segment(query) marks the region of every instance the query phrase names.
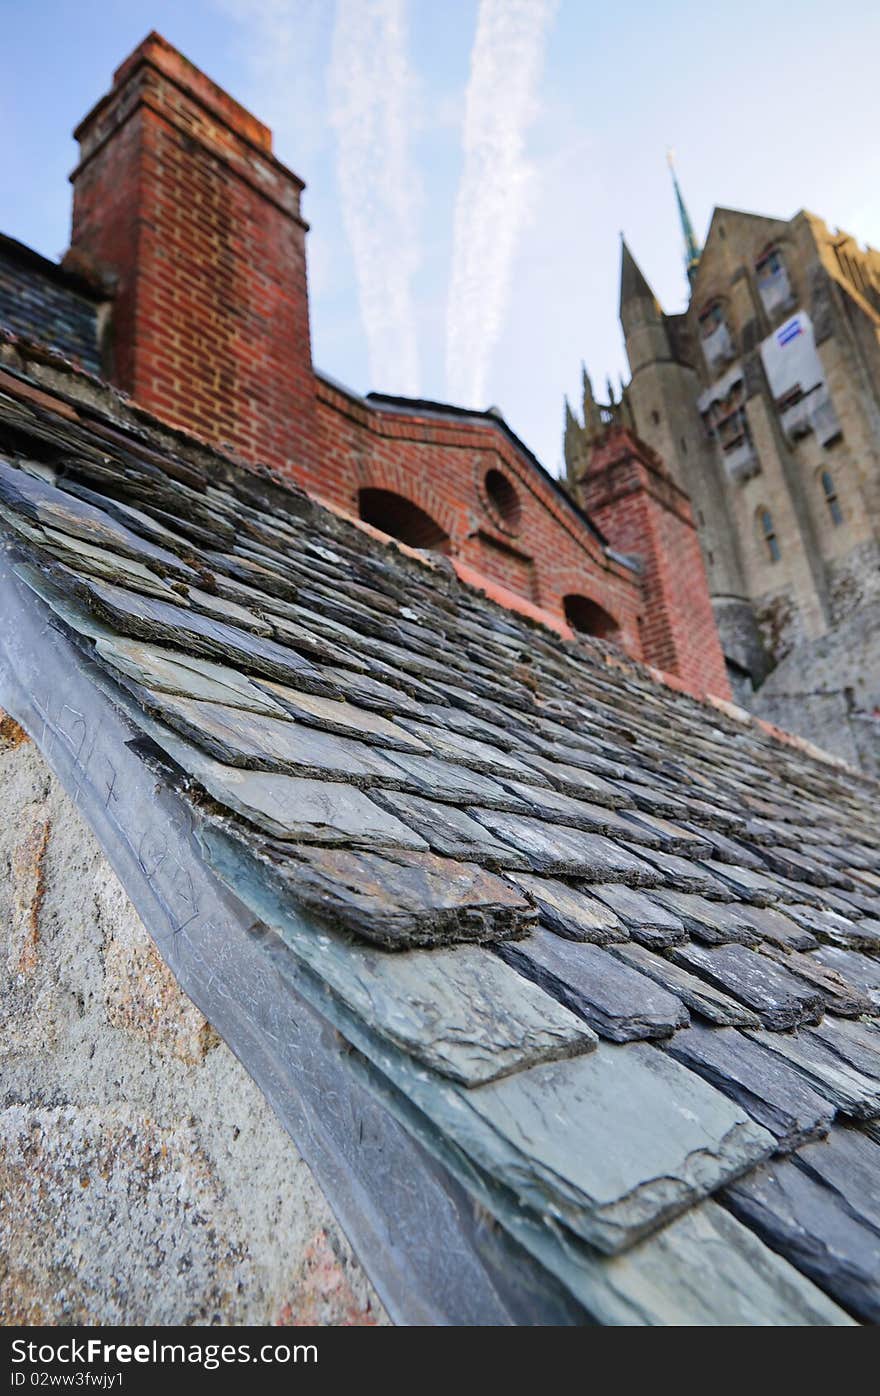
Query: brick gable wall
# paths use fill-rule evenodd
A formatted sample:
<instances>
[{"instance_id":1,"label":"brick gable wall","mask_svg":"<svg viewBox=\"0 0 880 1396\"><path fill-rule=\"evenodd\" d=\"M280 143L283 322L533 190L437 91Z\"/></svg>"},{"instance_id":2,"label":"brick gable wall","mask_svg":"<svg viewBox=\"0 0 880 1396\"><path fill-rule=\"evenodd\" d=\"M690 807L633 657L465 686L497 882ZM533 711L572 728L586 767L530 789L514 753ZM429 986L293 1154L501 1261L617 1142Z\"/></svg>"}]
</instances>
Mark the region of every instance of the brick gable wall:
<instances>
[{"instance_id":1,"label":"brick gable wall","mask_svg":"<svg viewBox=\"0 0 880 1396\"><path fill-rule=\"evenodd\" d=\"M443 546L464 577L566 632L565 596L585 597L612 617L615 641L629 653L677 674L694 692L728 693L708 600L694 604L694 589L707 585L674 514L655 509L646 476L639 475L639 501L620 498L621 522L596 515L611 540L648 559L643 574L610 555L599 534L500 423L491 418L372 402L348 393L314 372L311 361L304 221L300 209L302 182L273 156L271 132L154 33L116 71L113 86L76 130L82 155L74 175L73 255L116 281L109 366L111 378L154 414L220 447L284 473L333 507L358 516L360 490L390 491L424 512L450 540ZM499 507L486 478L495 469L513 492L513 515ZM706 641L704 609L714 630Z\"/></svg>"}]
</instances>

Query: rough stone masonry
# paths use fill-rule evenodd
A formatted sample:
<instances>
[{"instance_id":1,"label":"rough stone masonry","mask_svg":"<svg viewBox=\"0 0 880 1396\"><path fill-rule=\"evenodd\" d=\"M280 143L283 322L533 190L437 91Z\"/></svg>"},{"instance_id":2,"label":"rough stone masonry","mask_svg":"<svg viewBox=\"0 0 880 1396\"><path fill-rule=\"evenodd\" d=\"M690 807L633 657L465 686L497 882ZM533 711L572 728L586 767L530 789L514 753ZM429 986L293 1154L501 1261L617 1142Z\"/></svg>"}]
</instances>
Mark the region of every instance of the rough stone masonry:
<instances>
[{"instance_id":1,"label":"rough stone masonry","mask_svg":"<svg viewBox=\"0 0 880 1396\"><path fill-rule=\"evenodd\" d=\"M0 867L2 1095L0 1099L0 1313L4 1324L186 1324L371 1325L388 1321L305 1163L245 1070L175 983L87 826L22 729L5 715L0 723L0 774L7 817L0 826Z\"/></svg>"}]
</instances>

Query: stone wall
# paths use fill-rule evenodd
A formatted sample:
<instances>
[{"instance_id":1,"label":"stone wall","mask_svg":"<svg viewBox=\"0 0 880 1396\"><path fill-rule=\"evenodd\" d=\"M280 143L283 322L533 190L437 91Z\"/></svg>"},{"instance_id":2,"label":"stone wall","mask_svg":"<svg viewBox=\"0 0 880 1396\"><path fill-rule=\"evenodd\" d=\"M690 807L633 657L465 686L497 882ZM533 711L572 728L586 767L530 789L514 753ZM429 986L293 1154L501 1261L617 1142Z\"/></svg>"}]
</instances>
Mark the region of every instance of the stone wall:
<instances>
[{"instance_id":1,"label":"stone wall","mask_svg":"<svg viewBox=\"0 0 880 1396\"><path fill-rule=\"evenodd\" d=\"M799 644L777 666L760 689L748 697L745 705L758 716L806 738L875 776L880 776L880 600L860 607L825 636Z\"/></svg>"},{"instance_id":2,"label":"stone wall","mask_svg":"<svg viewBox=\"0 0 880 1396\"><path fill-rule=\"evenodd\" d=\"M0 1101L0 1314L5 1324L192 1324L369 1325L388 1321L306 1165L245 1070L173 980L88 828L21 728L5 717L0 724L0 779L5 817L0 826L0 1050L3 1062Z\"/></svg>"}]
</instances>

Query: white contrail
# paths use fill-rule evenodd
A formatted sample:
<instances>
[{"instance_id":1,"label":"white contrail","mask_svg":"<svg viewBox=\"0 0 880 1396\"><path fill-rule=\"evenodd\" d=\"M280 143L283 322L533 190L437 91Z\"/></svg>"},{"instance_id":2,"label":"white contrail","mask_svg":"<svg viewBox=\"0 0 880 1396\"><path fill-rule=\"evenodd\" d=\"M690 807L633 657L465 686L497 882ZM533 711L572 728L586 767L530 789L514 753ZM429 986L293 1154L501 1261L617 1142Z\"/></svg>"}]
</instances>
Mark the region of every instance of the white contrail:
<instances>
[{"instance_id":1,"label":"white contrail","mask_svg":"<svg viewBox=\"0 0 880 1396\"><path fill-rule=\"evenodd\" d=\"M545 38L556 5L554 0L481 0L472 55L463 130L464 163L455 207L451 283L447 305L446 387L451 400L469 406L484 407L488 366L503 323L518 232L523 218L531 170L524 156L524 135L533 112Z\"/></svg>"},{"instance_id":2,"label":"white contrail","mask_svg":"<svg viewBox=\"0 0 880 1396\"><path fill-rule=\"evenodd\" d=\"M321 32L324 13L323 0L214 0L216 7L242 26L245 59L259 103L258 116L268 124L298 172L303 173L302 164L315 156L324 135L320 115L324 100L323 74L320 67Z\"/></svg>"},{"instance_id":3,"label":"white contrail","mask_svg":"<svg viewBox=\"0 0 880 1396\"><path fill-rule=\"evenodd\" d=\"M419 394L419 370L412 280L419 260L416 221L416 176L409 145L412 116L412 75L406 54L405 0L337 0L329 79L331 118L337 137L337 171L344 220L354 259L361 315L367 338L372 386L406 395Z\"/></svg>"}]
</instances>

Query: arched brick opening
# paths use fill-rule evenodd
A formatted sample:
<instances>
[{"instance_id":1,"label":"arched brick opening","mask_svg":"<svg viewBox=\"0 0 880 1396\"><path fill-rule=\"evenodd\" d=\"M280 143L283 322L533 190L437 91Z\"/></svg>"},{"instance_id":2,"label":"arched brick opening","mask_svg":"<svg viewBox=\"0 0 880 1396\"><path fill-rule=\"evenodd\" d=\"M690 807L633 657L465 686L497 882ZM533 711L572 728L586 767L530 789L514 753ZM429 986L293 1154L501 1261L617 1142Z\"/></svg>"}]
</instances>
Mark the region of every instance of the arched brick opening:
<instances>
[{"instance_id":1,"label":"arched brick opening","mask_svg":"<svg viewBox=\"0 0 880 1396\"><path fill-rule=\"evenodd\" d=\"M507 532L515 533L519 530L521 519L521 506L518 492L510 480L502 471L493 467L486 472L483 483L489 505Z\"/></svg>"},{"instance_id":2,"label":"arched brick opening","mask_svg":"<svg viewBox=\"0 0 880 1396\"><path fill-rule=\"evenodd\" d=\"M570 593L563 597L563 604L566 620L574 631L602 639L611 643L619 643L621 638L620 626L613 616L597 603L580 594Z\"/></svg>"},{"instance_id":3,"label":"arched brick opening","mask_svg":"<svg viewBox=\"0 0 880 1396\"><path fill-rule=\"evenodd\" d=\"M448 534L432 516L405 497L390 490L369 487L360 489L358 493L358 511L361 519L411 547L445 553L451 552L451 540Z\"/></svg>"}]
</instances>

